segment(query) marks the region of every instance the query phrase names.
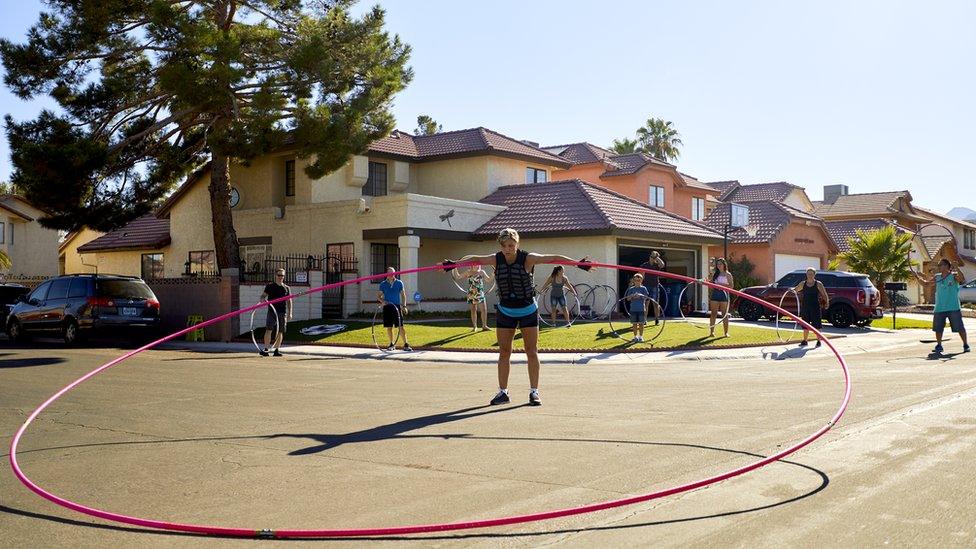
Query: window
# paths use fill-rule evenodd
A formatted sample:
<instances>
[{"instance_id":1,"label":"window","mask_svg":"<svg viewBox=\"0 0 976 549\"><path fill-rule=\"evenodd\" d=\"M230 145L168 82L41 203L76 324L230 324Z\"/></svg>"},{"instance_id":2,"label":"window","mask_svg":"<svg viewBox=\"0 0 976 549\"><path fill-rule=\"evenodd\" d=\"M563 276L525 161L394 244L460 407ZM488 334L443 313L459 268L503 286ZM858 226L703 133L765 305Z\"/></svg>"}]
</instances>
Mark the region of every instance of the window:
<instances>
[{"instance_id":1,"label":"window","mask_svg":"<svg viewBox=\"0 0 976 549\"><path fill-rule=\"evenodd\" d=\"M215 253L212 249L208 251L193 251L189 252L189 256L190 268L189 273L209 273L217 270L215 255Z\"/></svg>"},{"instance_id":2,"label":"window","mask_svg":"<svg viewBox=\"0 0 976 549\"><path fill-rule=\"evenodd\" d=\"M976 249L976 230L972 229L964 229L964 248L968 250L972 250ZM0 242L2 242L2 235L0 235Z\"/></svg>"},{"instance_id":3,"label":"window","mask_svg":"<svg viewBox=\"0 0 976 549\"><path fill-rule=\"evenodd\" d=\"M289 160L285 162L285 195L289 197L295 196L295 160Z\"/></svg>"},{"instance_id":4,"label":"window","mask_svg":"<svg viewBox=\"0 0 976 549\"><path fill-rule=\"evenodd\" d=\"M369 162L367 182L363 188L362 193L363 196L387 196L387 165L383 163L373 162Z\"/></svg>"},{"instance_id":5,"label":"window","mask_svg":"<svg viewBox=\"0 0 976 549\"><path fill-rule=\"evenodd\" d=\"M45 282L34 290L30 295L28 299L32 301L32 300L36 300L42 303L46 298L51 282Z\"/></svg>"},{"instance_id":6,"label":"window","mask_svg":"<svg viewBox=\"0 0 976 549\"><path fill-rule=\"evenodd\" d=\"M778 281L777 286L781 288L788 287L795 287L801 280L805 279L805 273L792 273L785 275Z\"/></svg>"},{"instance_id":7,"label":"window","mask_svg":"<svg viewBox=\"0 0 976 549\"><path fill-rule=\"evenodd\" d=\"M164 278L164 272L163 253L156 253L154 254L142 254L141 271L141 275L142 279L146 280Z\"/></svg>"},{"instance_id":8,"label":"window","mask_svg":"<svg viewBox=\"0 0 976 549\"><path fill-rule=\"evenodd\" d=\"M693 197L692 200L692 219L696 221L700 221L704 219L705 215L705 201L703 198Z\"/></svg>"},{"instance_id":9,"label":"window","mask_svg":"<svg viewBox=\"0 0 976 549\"><path fill-rule=\"evenodd\" d=\"M547 182L547 173L545 170L528 167L526 170L526 184L539 183L543 183Z\"/></svg>"},{"instance_id":10,"label":"window","mask_svg":"<svg viewBox=\"0 0 976 549\"><path fill-rule=\"evenodd\" d=\"M389 266L399 271L399 250L397 245L393 244L371 244L371 274L383 274ZM373 278L372 283L377 284L382 280Z\"/></svg>"},{"instance_id":11,"label":"window","mask_svg":"<svg viewBox=\"0 0 976 549\"><path fill-rule=\"evenodd\" d=\"M327 256L339 258L343 260L351 260L355 258L354 244L350 242L351 243L335 243L327 245Z\"/></svg>"},{"instance_id":12,"label":"window","mask_svg":"<svg viewBox=\"0 0 976 549\"><path fill-rule=\"evenodd\" d=\"M68 289L71 279L67 278L58 278L53 281L51 285L46 299L47 301L56 300L62 300L66 298L68 294Z\"/></svg>"},{"instance_id":13,"label":"window","mask_svg":"<svg viewBox=\"0 0 976 549\"><path fill-rule=\"evenodd\" d=\"M246 273L261 273L265 272L266 266L266 261L270 256L272 252L272 245L260 244L262 245L246 245L240 247L240 253Z\"/></svg>"},{"instance_id":14,"label":"window","mask_svg":"<svg viewBox=\"0 0 976 549\"><path fill-rule=\"evenodd\" d=\"M5 234L4 228L5 230L5 225L4 223L0 223L0 244L4 243L5 239Z\"/></svg>"},{"instance_id":15,"label":"window","mask_svg":"<svg viewBox=\"0 0 976 549\"><path fill-rule=\"evenodd\" d=\"M71 280L68 293L68 298L74 298L87 297L89 294L89 278L83 277L76 277Z\"/></svg>"},{"instance_id":16,"label":"window","mask_svg":"<svg viewBox=\"0 0 976 549\"><path fill-rule=\"evenodd\" d=\"M649 188L649 205L662 208L665 206L665 195L663 187L651 185Z\"/></svg>"}]
</instances>

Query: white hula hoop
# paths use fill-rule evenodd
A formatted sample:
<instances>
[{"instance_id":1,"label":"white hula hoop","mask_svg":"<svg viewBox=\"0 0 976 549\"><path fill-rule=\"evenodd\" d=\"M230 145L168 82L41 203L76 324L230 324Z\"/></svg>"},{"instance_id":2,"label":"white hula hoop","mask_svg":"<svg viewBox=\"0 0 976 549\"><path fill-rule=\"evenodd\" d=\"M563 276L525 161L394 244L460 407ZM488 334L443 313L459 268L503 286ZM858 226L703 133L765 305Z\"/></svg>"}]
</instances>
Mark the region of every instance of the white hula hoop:
<instances>
[{"instance_id":1,"label":"white hula hoop","mask_svg":"<svg viewBox=\"0 0 976 549\"><path fill-rule=\"evenodd\" d=\"M918 228L914 233L911 242L911 246L908 252L908 257L910 264L910 269L913 273L924 275L923 268L924 261L919 260L919 270L915 270L913 263L915 260L913 253L917 241L920 245L920 248L924 249L928 255L928 249L925 244L925 239L942 238L952 241L957 254L958 252L958 242L953 232L947 227L938 223L928 223ZM930 227L937 227L942 229L946 235L924 235L923 231Z\"/></svg>"},{"instance_id":2,"label":"white hula hoop","mask_svg":"<svg viewBox=\"0 0 976 549\"><path fill-rule=\"evenodd\" d=\"M793 327L789 332L789 337L784 340L780 331L780 314L776 313L776 319L775 323L777 336L780 342L786 344L790 343L799 330L798 327L798 323L794 320L790 321L793 323ZM785 298L792 292L796 300L797 307L796 308L797 312L796 315L800 316L801 305L799 295L794 288L789 288L781 297L779 307L783 308Z\"/></svg>"},{"instance_id":3,"label":"white hula hoop","mask_svg":"<svg viewBox=\"0 0 976 549\"><path fill-rule=\"evenodd\" d=\"M547 319L552 311L549 299L551 292L551 288L538 297L542 302L542 307L539 308L539 321L549 327L555 327L555 324L553 324ZM582 311L582 306L577 293L573 292L567 292L572 294L576 302L576 314L571 316L570 325L575 323L580 320L580 316ZM572 313L571 303L567 300L567 307Z\"/></svg>"},{"instance_id":4,"label":"white hula hoop","mask_svg":"<svg viewBox=\"0 0 976 549\"><path fill-rule=\"evenodd\" d=\"M467 294L469 289L462 287L459 283L459 268L454 268L452 271L452 275L451 279L454 284L462 293ZM492 281L492 286L484 291L485 296L495 291L497 287L497 279L495 276L494 268L490 266L485 266L493 271L491 275Z\"/></svg>"},{"instance_id":5,"label":"white hula hoop","mask_svg":"<svg viewBox=\"0 0 976 549\"><path fill-rule=\"evenodd\" d=\"M701 283L697 281L695 282L688 282L678 296L678 308L681 319L689 324L690 324L701 329L706 329L706 326L700 326L701 323L694 322L690 322L682 310L681 305L686 290L693 284ZM724 290L720 290L726 295L727 299L728 307L724 315L716 317L715 326L723 322L727 319L731 319L731 297L728 291ZM703 284L702 283L703 288L709 293L709 302L712 301L710 292L714 289Z\"/></svg>"},{"instance_id":6,"label":"white hula hoop","mask_svg":"<svg viewBox=\"0 0 976 549\"><path fill-rule=\"evenodd\" d=\"M261 352L262 350L257 341L255 334L254 320L256 312L260 309L255 309L251 311L250 324L250 330L252 341L257 351ZM274 305L267 302L267 306L271 308L273 312L275 321L275 327L273 335L277 335L280 330L279 320L279 316ZM278 347L274 347L274 349L278 349ZM275 342L277 339L275 336ZM267 327L265 327L266 331Z\"/></svg>"},{"instance_id":7,"label":"white hula hoop","mask_svg":"<svg viewBox=\"0 0 976 549\"><path fill-rule=\"evenodd\" d=\"M378 343L376 335L376 330L377 318L381 316L384 308L381 304L374 313L371 328L371 335L374 345L379 352L386 353L392 352L386 347L381 347ZM394 341L392 342L394 347L399 344L400 329L403 325L403 317L400 311L400 306L394 306L397 312L398 326L393 327L396 335Z\"/></svg>"},{"instance_id":8,"label":"white hula hoop","mask_svg":"<svg viewBox=\"0 0 976 549\"><path fill-rule=\"evenodd\" d=\"M587 320L602 320L613 312L614 308L617 304L616 291L609 285L602 284L591 287L581 300L581 310L583 306L589 307L590 313ZM597 303L597 297L605 297L605 300L601 299ZM605 296L598 294L598 292L606 292ZM577 287L577 294L579 292Z\"/></svg>"},{"instance_id":9,"label":"white hula hoop","mask_svg":"<svg viewBox=\"0 0 976 549\"><path fill-rule=\"evenodd\" d=\"M620 335L620 334L614 326L612 320L613 314L619 310L619 304L626 304L627 298L625 297L618 300L614 305L608 318L608 324L612 333L618 338L629 341L631 340ZM645 342L654 341L662 334L666 324L666 319L663 315L660 319L660 326L655 335ZM657 301L650 297L641 295L641 299L651 302L650 303L649 307L656 305L660 307L660 305ZM645 331L647 326L647 322L650 318L645 315ZM628 312L629 316L629 308L626 308Z\"/></svg>"}]
</instances>

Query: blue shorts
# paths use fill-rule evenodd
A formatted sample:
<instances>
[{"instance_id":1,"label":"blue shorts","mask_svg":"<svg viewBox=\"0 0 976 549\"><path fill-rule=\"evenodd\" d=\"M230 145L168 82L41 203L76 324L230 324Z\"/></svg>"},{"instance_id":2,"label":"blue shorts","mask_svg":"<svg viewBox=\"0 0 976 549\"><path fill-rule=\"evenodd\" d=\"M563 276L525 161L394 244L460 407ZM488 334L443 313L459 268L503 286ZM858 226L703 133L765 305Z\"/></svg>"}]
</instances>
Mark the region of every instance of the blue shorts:
<instances>
[{"instance_id":1,"label":"blue shorts","mask_svg":"<svg viewBox=\"0 0 976 549\"><path fill-rule=\"evenodd\" d=\"M553 308L559 307L566 308L567 306L567 301L565 295L561 296L550 296L549 298L550 306Z\"/></svg>"},{"instance_id":2,"label":"blue shorts","mask_svg":"<svg viewBox=\"0 0 976 549\"><path fill-rule=\"evenodd\" d=\"M646 323L646 313L642 310L638 312L631 311L629 314L630 320L632 324L642 324Z\"/></svg>"},{"instance_id":3,"label":"blue shorts","mask_svg":"<svg viewBox=\"0 0 976 549\"><path fill-rule=\"evenodd\" d=\"M729 295L726 291L720 290L712 289L710 297L710 301L723 302L729 302Z\"/></svg>"},{"instance_id":4,"label":"blue shorts","mask_svg":"<svg viewBox=\"0 0 976 549\"><path fill-rule=\"evenodd\" d=\"M947 319L949 323L951 331L954 333L961 333L964 329L963 320L961 310L955 310L953 311L935 312L933 318L933 330L937 333L943 333Z\"/></svg>"}]
</instances>

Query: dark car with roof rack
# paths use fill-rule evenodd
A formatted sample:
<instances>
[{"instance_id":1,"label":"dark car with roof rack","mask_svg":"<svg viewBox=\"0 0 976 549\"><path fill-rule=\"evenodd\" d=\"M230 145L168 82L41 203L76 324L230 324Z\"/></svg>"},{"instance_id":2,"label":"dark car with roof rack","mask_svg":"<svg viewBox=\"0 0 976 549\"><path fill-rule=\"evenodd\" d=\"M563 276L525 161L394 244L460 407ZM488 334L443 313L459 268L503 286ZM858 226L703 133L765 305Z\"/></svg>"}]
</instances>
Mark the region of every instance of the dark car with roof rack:
<instances>
[{"instance_id":1,"label":"dark car with roof rack","mask_svg":"<svg viewBox=\"0 0 976 549\"><path fill-rule=\"evenodd\" d=\"M75 274L56 277L43 282L26 296L21 296L11 310L6 321L7 334L13 341L22 341L33 335L58 335L69 345L77 343L85 336L96 333L147 337L156 333L160 325L160 303L150 288L141 278L128 276L100 274Z\"/></svg>"},{"instance_id":2,"label":"dark car with roof rack","mask_svg":"<svg viewBox=\"0 0 976 549\"><path fill-rule=\"evenodd\" d=\"M821 271L816 272L815 278L823 283L830 299L829 305L824 311L824 319L830 322L834 327L846 328L852 325L867 326L872 320L884 317L881 305L881 294L866 275L841 271ZM760 298L771 304L779 306L782 300L784 309L795 311L797 306L795 297L783 297L791 288L795 288L806 276L806 270L793 270L774 284L744 288L743 292ZM749 300L739 299L736 308L739 316L748 321L756 321L762 317L775 318L771 310Z\"/></svg>"}]
</instances>

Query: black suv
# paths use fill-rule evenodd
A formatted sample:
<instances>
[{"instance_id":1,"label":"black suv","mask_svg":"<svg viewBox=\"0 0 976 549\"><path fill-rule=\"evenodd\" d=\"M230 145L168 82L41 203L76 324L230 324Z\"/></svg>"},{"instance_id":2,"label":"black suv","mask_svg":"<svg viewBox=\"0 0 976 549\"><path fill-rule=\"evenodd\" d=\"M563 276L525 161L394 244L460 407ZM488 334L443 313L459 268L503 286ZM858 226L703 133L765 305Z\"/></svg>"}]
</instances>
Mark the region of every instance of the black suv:
<instances>
[{"instance_id":1,"label":"black suv","mask_svg":"<svg viewBox=\"0 0 976 549\"><path fill-rule=\"evenodd\" d=\"M6 322L8 336L14 341L22 341L34 333L58 333L68 345L78 342L81 337L94 331L110 331L115 334L124 329L140 331L147 335L154 335L160 324L160 304L148 285L141 278L115 275L78 274L61 276L45 281L25 297L21 297L11 310Z\"/></svg>"},{"instance_id":2,"label":"black suv","mask_svg":"<svg viewBox=\"0 0 976 549\"><path fill-rule=\"evenodd\" d=\"M2 283L0 286L0 329L4 329L6 325L6 321L10 310L20 297L30 292L29 288L20 284L8 283Z\"/></svg>"}]
</instances>

